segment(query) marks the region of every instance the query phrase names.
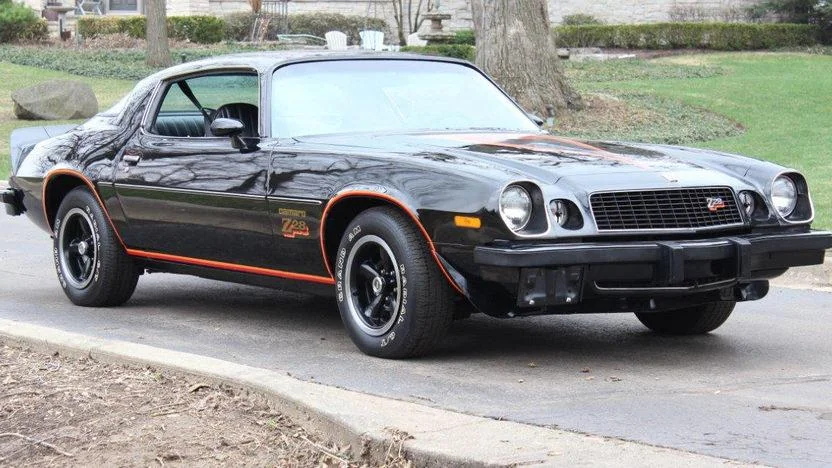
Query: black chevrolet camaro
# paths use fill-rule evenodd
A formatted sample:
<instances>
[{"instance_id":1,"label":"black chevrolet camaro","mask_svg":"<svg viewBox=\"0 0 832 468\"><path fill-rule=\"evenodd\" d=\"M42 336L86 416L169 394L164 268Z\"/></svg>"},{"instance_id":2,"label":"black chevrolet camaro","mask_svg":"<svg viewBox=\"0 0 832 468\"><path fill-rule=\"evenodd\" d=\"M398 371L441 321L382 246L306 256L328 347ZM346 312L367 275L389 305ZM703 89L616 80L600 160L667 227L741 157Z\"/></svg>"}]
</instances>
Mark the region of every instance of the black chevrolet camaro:
<instances>
[{"instance_id":1,"label":"black chevrolet camaro","mask_svg":"<svg viewBox=\"0 0 832 468\"><path fill-rule=\"evenodd\" d=\"M306 51L233 55L183 64L149 76L113 108L74 128L41 127L17 130L12 136L12 174L2 198L9 215L25 214L53 237L55 265L60 285L73 303L83 306L117 306L129 300L143 272L183 273L221 280L334 295L344 323L355 344L368 355L396 358L422 355L435 347L453 320L478 311L495 317L631 311L649 328L661 333L696 334L714 330L728 318L737 302L764 298L770 280L792 267L822 263L832 235L810 229L814 214L806 179L800 173L763 161L705 150L656 145L574 141L549 134L483 73L467 62L405 55L339 54Z\"/></svg>"}]
</instances>

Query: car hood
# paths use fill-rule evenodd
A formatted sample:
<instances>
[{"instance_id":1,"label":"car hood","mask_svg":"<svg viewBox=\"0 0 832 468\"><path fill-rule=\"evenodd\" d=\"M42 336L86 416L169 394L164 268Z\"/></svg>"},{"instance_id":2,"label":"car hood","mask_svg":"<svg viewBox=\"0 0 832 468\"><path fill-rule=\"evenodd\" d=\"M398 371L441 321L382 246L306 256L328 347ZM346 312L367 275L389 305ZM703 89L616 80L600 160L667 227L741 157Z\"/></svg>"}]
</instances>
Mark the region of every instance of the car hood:
<instances>
[{"instance_id":1,"label":"car hood","mask_svg":"<svg viewBox=\"0 0 832 468\"><path fill-rule=\"evenodd\" d=\"M461 168L472 163L478 163L517 177L533 178L551 183L566 183L571 181L578 185L595 189L650 186L654 187L688 185L734 185L750 166L751 159L703 150L659 145L580 141L551 135L503 132L437 132L435 133L319 136L299 139L302 141L360 149L371 149L439 159L449 164L458 164Z\"/></svg>"}]
</instances>

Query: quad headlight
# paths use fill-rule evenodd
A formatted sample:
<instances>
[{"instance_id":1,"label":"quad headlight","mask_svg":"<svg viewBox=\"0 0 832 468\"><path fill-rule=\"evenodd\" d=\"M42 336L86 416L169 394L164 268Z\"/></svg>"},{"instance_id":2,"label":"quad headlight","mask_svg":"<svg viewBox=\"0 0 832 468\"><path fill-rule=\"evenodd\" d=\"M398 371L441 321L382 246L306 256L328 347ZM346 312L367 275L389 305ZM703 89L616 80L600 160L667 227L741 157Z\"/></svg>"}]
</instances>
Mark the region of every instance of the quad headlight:
<instances>
[{"instance_id":1,"label":"quad headlight","mask_svg":"<svg viewBox=\"0 0 832 468\"><path fill-rule=\"evenodd\" d=\"M756 209L756 199L754 193L749 191L743 191L738 194L741 207L749 217L753 216Z\"/></svg>"},{"instance_id":2,"label":"quad headlight","mask_svg":"<svg viewBox=\"0 0 832 468\"><path fill-rule=\"evenodd\" d=\"M777 210L781 217L786 218L794 212L798 202L798 191L796 185L792 179L785 175L781 175L774 180L772 184L771 194L771 198L773 206Z\"/></svg>"},{"instance_id":3,"label":"quad headlight","mask_svg":"<svg viewBox=\"0 0 832 468\"><path fill-rule=\"evenodd\" d=\"M527 190L518 185L509 185L503 192L500 197L499 206L500 215L505 223L511 230L516 232L521 230L527 226L532 216L532 199Z\"/></svg>"}]
</instances>

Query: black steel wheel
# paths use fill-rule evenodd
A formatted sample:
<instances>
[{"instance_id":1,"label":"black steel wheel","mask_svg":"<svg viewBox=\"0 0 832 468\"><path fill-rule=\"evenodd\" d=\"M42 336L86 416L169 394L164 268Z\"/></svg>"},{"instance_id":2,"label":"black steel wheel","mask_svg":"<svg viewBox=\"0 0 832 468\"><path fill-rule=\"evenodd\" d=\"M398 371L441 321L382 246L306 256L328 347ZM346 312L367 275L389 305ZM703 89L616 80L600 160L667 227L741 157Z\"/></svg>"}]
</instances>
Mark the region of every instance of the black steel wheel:
<instances>
[{"instance_id":1,"label":"black steel wheel","mask_svg":"<svg viewBox=\"0 0 832 468\"><path fill-rule=\"evenodd\" d=\"M351 222L342 238L335 261L336 293L342 319L354 343L366 354L387 358L405 358L423 355L435 349L449 327L454 315L454 293L433 258L426 241L411 219L393 207L378 207L362 212Z\"/></svg>"},{"instance_id":2,"label":"black steel wheel","mask_svg":"<svg viewBox=\"0 0 832 468\"><path fill-rule=\"evenodd\" d=\"M79 208L71 208L66 214L60 226L58 238L59 258L59 267L65 280L77 289L84 289L91 283L94 277L94 269L97 259L97 250L98 238L93 227L93 222L89 214Z\"/></svg>"},{"instance_id":3,"label":"black steel wheel","mask_svg":"<svg viewBox=\"0 0 832 468\"><path fill-rule=\"evenodd\" d=\"M347 260L347 274L345 278L345 289L349 294L347 298L347 306L354 321L364 332L372 336L382 336L394 326L400 309L402 291L401 278L396 259L389 245L380 236L368 235L358 240L353 247Z\"/></svg>"},{"instance_id":4,"label":"black steel wheel","mask_svg":"<svg viewBox=\"0 0 832 468\"><path fill-rule=\"evenodd\" d=\"M55 217L53 236L54 241L53 250L55 265L59 281L67 297L76 305L96 307L120 305L128 300L134 292L141 271L126 253L96 197L85 187L79 187L69 192L63 199Z\"/></svg>"},{"instance_id":5,"label":"black steel wheel","mask_svg":"<svg viewBox=\"0 0 832 468\"><path fill-rule=\"evenodd\" d=\"M658 333L676 335L688 335L705 334L717 329L729 318L735 306L736 302L717 302L697 305L682 309L652 313L636 313L637 318L648 328Z\"/></svg>"}]
</instances>

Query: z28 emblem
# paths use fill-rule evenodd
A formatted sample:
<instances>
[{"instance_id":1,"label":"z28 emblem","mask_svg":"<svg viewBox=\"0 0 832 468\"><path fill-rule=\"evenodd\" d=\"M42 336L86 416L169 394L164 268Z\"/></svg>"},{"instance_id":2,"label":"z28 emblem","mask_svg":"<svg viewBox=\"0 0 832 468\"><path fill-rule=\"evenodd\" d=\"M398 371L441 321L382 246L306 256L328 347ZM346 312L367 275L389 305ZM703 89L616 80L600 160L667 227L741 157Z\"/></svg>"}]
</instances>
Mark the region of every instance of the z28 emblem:
<instances>
[{"instance_id":1,"label":"z28 emblem","mask_svg":"<svg viewBox=\"0 0 832 468\"><path fill-rule=\"evenodd\" d=\"M308 224L304 221L290 218L282 218L282 234L284 238L307 237L310 235Z\"/></svg>"},{"instance_id":2,"label":"z28 emblem","mask_svg":"<svg viewBox=\"0 0 832 468\"><path fill-rule=\"evenodd\" d=\"M309 227L306 221L301 220L296 218L306 218L306 212L301 210L288 209L284 208L279 208L278 214L285 217L281 218L281 231L283 238L309 237L310 233Z\"/></svg>"},{"instance_id":3,"label":"z28 emblem","mask_svg":"<svg viewBox=\"0 0 832 468\"><path fill-rule=\"evenodd\" d=\"M726 205L722 198L717 197L715 198L706 198L708 210L712 212L715 212L726 207Z\"/></svg>"}]
</instances>

